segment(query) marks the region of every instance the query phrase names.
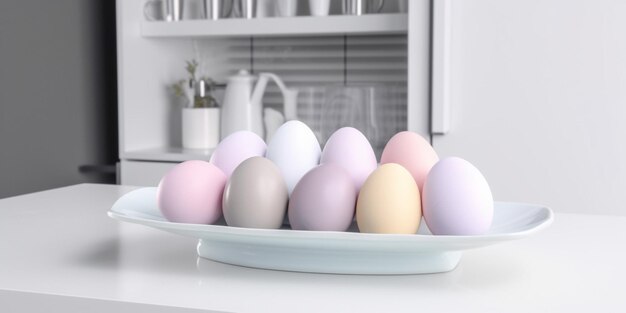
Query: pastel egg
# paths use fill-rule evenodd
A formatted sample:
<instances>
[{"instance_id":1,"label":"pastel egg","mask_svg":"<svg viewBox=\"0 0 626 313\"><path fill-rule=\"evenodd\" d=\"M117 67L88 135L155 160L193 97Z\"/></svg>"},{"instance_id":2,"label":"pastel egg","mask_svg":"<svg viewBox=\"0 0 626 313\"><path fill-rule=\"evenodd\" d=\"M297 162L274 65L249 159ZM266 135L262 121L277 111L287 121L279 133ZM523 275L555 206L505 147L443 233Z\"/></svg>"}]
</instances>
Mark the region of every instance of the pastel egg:
<instances>
[{"instance_id":1,"label":"pastel egg","mask_svg":"<svg viewBox=\"0 0 626 313\"><path fill-rule=\"evenodd\" d=\"M233 172L225 187L223 198L223 211L226 222L229 226L256 228L276 229L281 227L287 209L288 197L287 187L277 166L267 159L262 157L252 157L241 163Z\"/></svg>"},{"instance_id":2,"label":"pastel egg","mask_svg":"<svg viewBox=\"0 0 626 313\"><path fill-rule=\"evenodd\" d=\"M358 191L367 178L377 167L377 161L376 156L368 140L359 130L351 127L344 127L334 132L328 140L322 152L320 163L334 163L345 169L352 178Z\"/></svg>"},{"instance_id":3,"label":"pastel egg","mask_svg":"<svg viewBox=\"0 0 626 313\"><path fill-rule=\"evenodd\" d=\"M423 207L425 223L434 235L476 235L483 234L488 231L492 223L494 206L491 190L485 178L479 170L467 161L457 157L450 157L441 160L432 168L426 179L423 192Z\"/></svg>"},{"instance_id":4,"label":"pastel egg","mask_svg":"<svg viewBox=\"0 0 626 313\"><path fill-rule=\"evenodd\" d=\"M194 161L186 161L175 166L168 172L164 176L159 183L157 193L157 200L159 208L164 217L171 222L203 224L211 224L217 221L222 215L222 196L226 181L226 177L222 171L212 164L204 161L192 160Z\"/></svg>"},{"instance_id":5,"label":"pastel egg","mask_svg":"<svg viewBox=\"0 0 626 313\"><path fill-rule=\"evenodd\" d=\"M421 217L421 203L419 190L415 181L409 172L399 164L389 163L380 166L368 177L359 194L357 202L356 217L359 230L366 233L409 234L415 234L419 228Z\"/></svg>"},{"instance_id":6,"label":"pastel egg","mask_svg":"<svg viewBox=\"0 0 626 313\"><path fill-rule=\"evenodd\" d=\"M250 157L259 156L264 156L266 151L266 145L262 138L250 131L236 131L225 138L218 144L211 157L210 162L214 164L223 171L226 176L230 177L234 169L242 162Z\"/></svg>"},{"instance_id":7,"label":"pastel egg","mask_svg":"<svg viewBox=\"0 0 626 313\"><path fill-rule=\"evenodd\" d=\"M267 150L266 157L273 162L280 170L285 180L290 194L300 179L310 170L319 164L321 152L319 143L313 131L305 124L299 121L293 120L285 123L276 131L268 145Z\"/></svg>"},{"instance_id":8,"label":"pastel egg","mask_svg":"<svg viewBox=\"0 0 626 313\"><path fill-rule=\"evenodd\" d=\"M357 194L356 188L352 179L344 169L335 164L322 164L305 174L295 187L290 199L288 211L289 222L292 228L298 230L343 231L347 230L351 224L354 216Z\"/></svg>"},{"instance_id":9,"label":"pastel egg","mask_svg":"<svg viewBox=\"0 0 626 313\"><path fill-rule=\"evenodd\" d=\"M421 193L424 182L431 168L439 161L439 157L428 141L418 134L410 131L405 131L396 134L388 141L381 155L381 164L392 163L396 163L401 165L409 171L415 180Z\"/></svg>"}]
</instances>

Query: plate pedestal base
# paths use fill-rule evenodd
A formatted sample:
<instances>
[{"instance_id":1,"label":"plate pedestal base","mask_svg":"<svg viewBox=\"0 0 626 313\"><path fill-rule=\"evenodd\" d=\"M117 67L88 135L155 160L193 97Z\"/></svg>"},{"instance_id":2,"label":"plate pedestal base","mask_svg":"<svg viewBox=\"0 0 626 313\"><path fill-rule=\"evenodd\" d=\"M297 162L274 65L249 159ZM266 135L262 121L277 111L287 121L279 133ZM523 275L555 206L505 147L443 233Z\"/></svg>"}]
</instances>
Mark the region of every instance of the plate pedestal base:
<instances>
[{"instance_id":1,"label":"plate pedestal base","mask_svg":"<svg viewBox=\"0 0 626 313\"><path fill-rule=\"evenodd\" d=\"M302 249L295 253L290 249L263 245L235 244L231 242L224 242L200 239L197 248L198 255L204 258L224 263L248 267L277 270L301 272L340 274L388 275L409 274L421 274L445 272L453 270L459 263L462 253L458 251L449 251L445 252L437 251L429 252L421 251L414 253L387 251L388 252L375 251L371 252L347 249L337 250L331 246L326 250L313 249L309 250Z\"/></svg>"}]
</instances>

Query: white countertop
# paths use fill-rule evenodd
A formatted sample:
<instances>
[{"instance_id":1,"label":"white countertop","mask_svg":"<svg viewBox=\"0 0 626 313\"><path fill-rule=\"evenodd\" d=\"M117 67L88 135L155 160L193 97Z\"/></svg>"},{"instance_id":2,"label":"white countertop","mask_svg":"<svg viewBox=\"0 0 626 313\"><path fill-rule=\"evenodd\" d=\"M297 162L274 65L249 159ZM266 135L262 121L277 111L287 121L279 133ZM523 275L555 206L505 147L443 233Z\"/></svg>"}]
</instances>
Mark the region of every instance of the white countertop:
<instances>
[{"instance_id":1,"label":"white countertop","mask_svg":"<svg viewBox=\"0 0 626 313\"><path fill-rule=\"evenodd\" d=\"M84 184L0 200L0 312L61 312L84 309L100 312L192 312L196 309L243 312L323 312L327 311L388 312L626 312L626 217L570 214L557 214L551 227L530 238L465 252L460 264L453 272L440 274L397 276L361 276L308 274L252 269L218 263L196 257L196 240L167 233L139 225L121 223L108 218L106 213L117 198L135 187Z\"/></svg>"}]
</instances>

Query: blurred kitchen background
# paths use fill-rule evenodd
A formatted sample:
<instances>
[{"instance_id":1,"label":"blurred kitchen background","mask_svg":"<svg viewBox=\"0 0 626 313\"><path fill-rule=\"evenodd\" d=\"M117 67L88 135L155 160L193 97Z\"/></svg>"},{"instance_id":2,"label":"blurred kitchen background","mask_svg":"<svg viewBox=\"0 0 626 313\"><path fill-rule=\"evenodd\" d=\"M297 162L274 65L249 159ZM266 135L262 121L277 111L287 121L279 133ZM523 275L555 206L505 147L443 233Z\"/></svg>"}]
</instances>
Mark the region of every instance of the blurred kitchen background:
<instances>
[{"instance_id":1,"label":"blurred kitchen background","mask_svg":"<svg viewBox=\"0 0 626 313\"><path fill-rule=\"evenodd\" d=\"M275 73L286 87L281 89L270 80L263 96L264 109L250 114L259 122L259 135L269 140L273 129L285 119L298 118L312 127L321 143L339 126L354 126L366 134L378 155L393 133L407 129L423 134L441 156L460 156L475 164L487 178L497 200L543 203L560 212L626 214L623 203L626 177L626 1L618 0L353 0L266 0L234 1L174 0L86 0L28 1L6 0L0 2L0 198L83 182L153 185L175 163L190 159L209 159L214 142L244 120L226 109L249 103L227 96L245 94L251 99L256 77L265 72ZM346 3L364 3L363 12L349 12ZM204 3L219 3L219 14L214 16ZM293 107L288 100L291 91L298 92ZM205 121L221 119L221 128Z\"/></svg>"}]
</instances>

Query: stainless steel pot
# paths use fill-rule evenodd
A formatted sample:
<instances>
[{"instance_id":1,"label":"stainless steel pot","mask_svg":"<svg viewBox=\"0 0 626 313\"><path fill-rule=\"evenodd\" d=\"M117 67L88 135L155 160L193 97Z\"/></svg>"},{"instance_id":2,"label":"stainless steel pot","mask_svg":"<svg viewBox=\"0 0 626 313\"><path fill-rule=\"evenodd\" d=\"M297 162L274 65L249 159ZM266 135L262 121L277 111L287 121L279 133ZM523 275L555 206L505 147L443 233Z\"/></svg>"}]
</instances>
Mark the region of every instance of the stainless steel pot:
<instances>
[{"instance_id":1,"label":"stainless steel pot","mask_svg":"<svg viewBox=\"0 0 626 313\"><path fill-rule=\"evenodd\" d=\"M373 13L378 13L381 11L384 4L384 0L342 0L342 11L344 15L355 15L359 16L364 14Z\"/></svg>"}]
</instances>

